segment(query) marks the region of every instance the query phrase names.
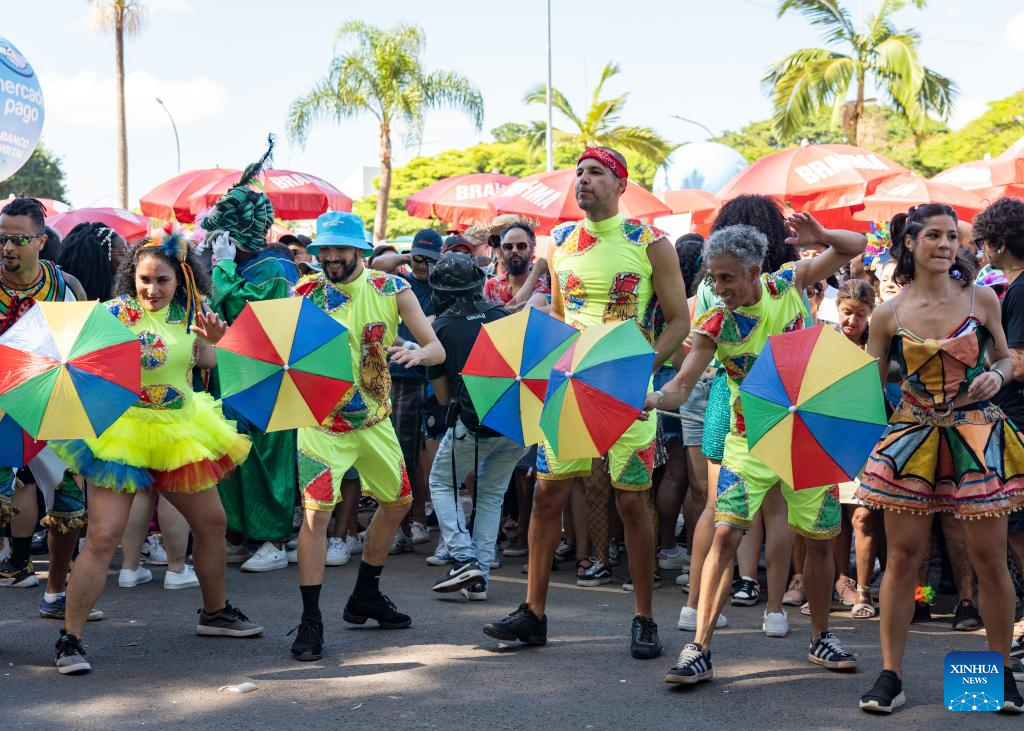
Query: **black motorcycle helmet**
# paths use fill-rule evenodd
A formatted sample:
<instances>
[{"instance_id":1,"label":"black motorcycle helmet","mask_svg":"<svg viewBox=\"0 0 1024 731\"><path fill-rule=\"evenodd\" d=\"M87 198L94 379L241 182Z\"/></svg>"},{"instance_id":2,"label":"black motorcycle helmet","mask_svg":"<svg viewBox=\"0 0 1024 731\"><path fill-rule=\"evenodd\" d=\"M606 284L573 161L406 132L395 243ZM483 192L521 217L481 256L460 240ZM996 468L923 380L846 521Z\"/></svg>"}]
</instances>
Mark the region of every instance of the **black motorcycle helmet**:
<instances>
[{"instance_id":1,"label":"black motorcycle helmet","mask_svg":"<svg viewBox=\"0 0 1024 731\"><path fill-rule=\"evenodd\" d=\"M474 257L462 252L450 252L443 255L431 271L429 277L429 283L435 291L456 293L473 291L482 289L487 277L483 269L477 265Z\"/></svg>"}]
</instances>

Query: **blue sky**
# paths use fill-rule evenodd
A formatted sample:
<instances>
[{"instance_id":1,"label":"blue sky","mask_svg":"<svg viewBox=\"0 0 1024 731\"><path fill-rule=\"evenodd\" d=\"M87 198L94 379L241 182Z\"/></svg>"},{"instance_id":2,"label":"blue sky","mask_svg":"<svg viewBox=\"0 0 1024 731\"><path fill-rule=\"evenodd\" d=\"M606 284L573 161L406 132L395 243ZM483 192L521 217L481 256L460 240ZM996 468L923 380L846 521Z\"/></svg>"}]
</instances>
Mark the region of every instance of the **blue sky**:
<instances>
[{"instance_id":1,"label":"blue sky","mask_svg":"<svg viewBox=\"0 0 1024 731\"><path fill-rule=\"evenodd\" d=\"M420 24L427 33L426 66L456 70L471 78L482 92L487 114L480 132L462 115L441 111L428 115L422 149L424 155L488 139L488 130L503 122L542 119L543 107L522 104L523 91L545 77L544 0L463 0L350 2L301 0L144 0L149 19L141 37L127 44L130 193L132 201L176 172L174 139L166 117L153 98L160 95L176 118L181 136L182 170L218 165L240 167L260 155L268 131L280 135L276 166L313 173L340 185L358 166L376 164L377 130L369 118L319 126L301 149L283 135L288 106L328 70L335 28L346 20L356 18L385 27L404 20ZM617 60L624 72L608 87L611 92L631 91L623 122L653 126L674 142L704 138L702 130L671 118L672 113L696 119L716 132L770 116L770 105L758 83L767 65L798 47L820 44L816 31L798 14L777 20L770 0L553 0L554 81L580 109L606 61ZM25 54L40 75L47 106L43 140L65 159L70 202L78 206L116 204L116 174L112 39L92 29L86 0L41 0L29 3L5 3L3 34ZM984 101L1005 97L1024 86L1024 9L1019 0L931 0L926 10L905 9L897 18L899 25L917 27L923 36L923 62L960 83L961 95L952 123L958 125L984 111ZM853 13L874 11L879 0L846 0ZM399 141L394 155L399 164L417 151L403 149Z\"/></svg>"}]
</instances>

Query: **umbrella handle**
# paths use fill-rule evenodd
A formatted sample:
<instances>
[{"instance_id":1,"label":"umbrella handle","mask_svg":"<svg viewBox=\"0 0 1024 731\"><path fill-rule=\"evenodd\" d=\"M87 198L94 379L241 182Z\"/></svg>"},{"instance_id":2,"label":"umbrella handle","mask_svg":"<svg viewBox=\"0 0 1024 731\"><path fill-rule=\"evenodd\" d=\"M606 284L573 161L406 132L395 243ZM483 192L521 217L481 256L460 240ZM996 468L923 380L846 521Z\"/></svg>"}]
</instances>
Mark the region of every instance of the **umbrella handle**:
<instances>
[{"instance_id":1,"label":"umbrella handle","mask_svg":"<svg viewBox=\"0 0 1024 731\"><path fill-rule=\"evenodd\" d=\"M661 416L665 416L681 420L684 418L679 412L673 411L668 411L657 409L656 413Z\"/></svg>"}]
</instances>

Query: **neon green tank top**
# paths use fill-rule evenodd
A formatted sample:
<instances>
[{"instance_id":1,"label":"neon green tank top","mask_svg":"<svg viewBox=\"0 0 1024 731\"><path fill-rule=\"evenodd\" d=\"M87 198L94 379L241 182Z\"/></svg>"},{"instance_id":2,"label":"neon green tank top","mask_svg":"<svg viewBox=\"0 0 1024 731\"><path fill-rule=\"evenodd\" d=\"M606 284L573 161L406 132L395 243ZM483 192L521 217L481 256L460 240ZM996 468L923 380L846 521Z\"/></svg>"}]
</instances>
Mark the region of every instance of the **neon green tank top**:
<instances>
[{"instance_id":1,"label":"neon green tank top","mask_svg":"<svg viewBox=\"0 0 1024 731\"><path fill-rule=\"evenodd\" d=\"M191 380L198 353L198 341L195 332L186 333L183 308L175 302L158 311L150 312L144 309L134 297L123 295L105 303L106 307L137 336L141 346L141 375L142 391L140 399L135 405L142 408L171 409L181 408L192 391Z\"/></svg>"},{"instance_id":2,"label":"neon green tank top","mask_svg":"<svg viewBox=\"0 0 1024 731\"><path fill-rule=\"evenodd\" d=\"M620 215L599 222L585 221L565 223L552 230L555 247L552 257L552 264L560 285L565 321L580 330L592 325L634 319L648 338L653 341L654 316L656 305L652 278L653 270L646 251L648 245L665 236L660 229Z\"/></svg>"},{"instance_id":3,"label":"neon green tank top","mask_svg":"<svg viewBox=\"0 0 1024 731\"><path fill-rule=\"evenodd\" d=\"M294 295L307 297L349 330L350 353L357 380L321 425L322 429L332 432L346 432L372 426L391 416L391 379L388 369L387 350L395 341L400 320L396 295L410 286L403 278L365 268L356 279L347 283L333 283L322 272L305 277L297 285Z\"/></svg>"}]
</instances>

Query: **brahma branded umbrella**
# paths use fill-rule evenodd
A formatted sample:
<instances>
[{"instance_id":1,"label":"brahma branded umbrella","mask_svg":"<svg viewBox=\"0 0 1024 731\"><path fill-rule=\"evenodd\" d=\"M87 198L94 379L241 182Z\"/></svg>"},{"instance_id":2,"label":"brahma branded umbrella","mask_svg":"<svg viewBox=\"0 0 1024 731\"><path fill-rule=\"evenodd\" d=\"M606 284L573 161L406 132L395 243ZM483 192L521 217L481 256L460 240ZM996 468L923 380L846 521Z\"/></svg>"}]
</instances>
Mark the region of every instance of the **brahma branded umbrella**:
<instances>
[{"instance_id":1,"label":"brahma branded umbrella","mask_svg":"<svg viewBox=\"0 0 1024 731\"><path fill-rule=\"evenodd\" d=\"M494 216L489 202L492 197L499 194L510 184L516 181L517 177L493 173L471 173L442 179L406 198L406 210L410 216L427 219L435 218L456 226L470 226L487 222Z\"/></svg>"},{"instance_id":2,"label":"brahma branded umbrella","mask_svg":"<svg viewBox=\"0 0 1024 731\"><path fill-rule=\"evenodd\" d=\"M164 182L140 198L140 209L143 214L164 220L176 220L182 223L194 223L197 214L190 209L189 200L190 196L211 182L222 179L225 175L240 177L241 171L231 169L214 168L186 171Z\"/></svg>"},{"instance_id":3,"label":"brahma branded umbrella","mask_svg":"<svg viewBox=\"0 0 1024 731\"><path fill-rule=\"evenodd\" d=\"M288 220L314 219L324 212L331 211L351 212L353 201L331 183L307 173L280 169L267 169L255 178L255 183L264 190L271 202L276 219ZM224 171L224 175L211 181L188 196L189 211L194 215L211 207L233 187L238 184L239 174L233 171Z\"/></svg>"}]
</instances>

